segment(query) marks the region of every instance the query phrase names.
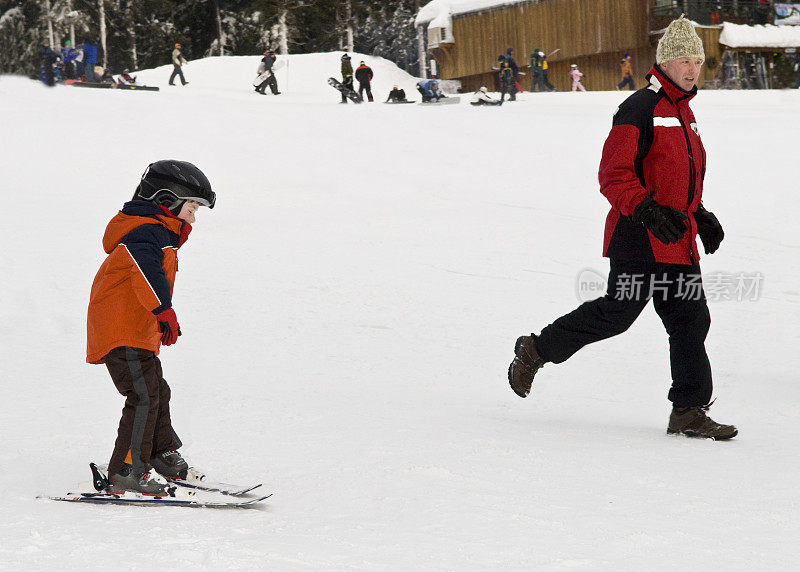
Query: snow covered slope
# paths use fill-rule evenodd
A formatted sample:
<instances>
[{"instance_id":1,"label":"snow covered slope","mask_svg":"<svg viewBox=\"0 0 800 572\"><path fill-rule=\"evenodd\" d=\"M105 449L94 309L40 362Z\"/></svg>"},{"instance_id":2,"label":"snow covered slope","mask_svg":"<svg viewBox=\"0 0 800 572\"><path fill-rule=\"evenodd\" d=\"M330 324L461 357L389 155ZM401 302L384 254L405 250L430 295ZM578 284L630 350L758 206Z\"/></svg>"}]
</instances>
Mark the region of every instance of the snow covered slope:
<instances>
[{"instance_id":1,"label":"snow covered slope","mask_svg":"<svg viewBox=\"0 0 800 572\"><path fill-rule=\"evenodd\" d=\"M799 92L702 92L693 103L709 157L705 202L725 226L726 237L717 255L702 259L705 273L762 273L757 300L713 302L708 346L716 381L714 419L737 424L741 435L729 443L666 437L669 375L666 334L651 307L625 335L584 349L567 363L543 368L528 399L518 399L507 386L506 373L517 335L538 330L579 303L576 279L584 268L606 273L600 253L607 203L598 191L596 175L601 148L623 92L521 94L519 102L498 108L343 105L324 79L338 72L338 54L293 58L284 95L261 97L249 88L259 58L217 58L189 63L189 85L155 93L44 87L20 78L0 77L4 222L0 226L0 349L0 457L3 461L0 569L100 569L138 563L175 569L764 570L793 570L800 527L797 445L800 291L797 188L793 146L800 127ZM89 477L87 463L108 461L122 404L103 367L84 364L86 306L92 278L104 257L100 240L107 222L130 196L146 164L165 156L193 161L206 172L220 197L213 211L203 210L181 255L174 302L184 336L161 356L172 391L173 419L191 461L223 481L261 481L274 496L264 510L225 511L69 505L35 499L35 495L61 493ZM169 69L141 73L149 80L165 82Z\"/></svg>"},{"instance_id":2,"label":"snow covered slope","mask_svg":"<svg viewBox=\"0 0 800 572\"><path fill-rule=\"evenodd\" d=\"M338 94L326 82L330 76L341 80L341 57L344 52L279 56L275 66L280 66L275 73L280 90L296 101L315 101L326 95L324 101L335 100ZM203 93L210 89L213 93L243 93L249 98L248 90L253 91L251 84L256 76L256 71L263 56L227 56L206 58L189 62L184 68L184 74L193 91ZM393 63L383 58L351 52L351 64L355 70L362 60L374 71L373 92L377 100L384 101L393 85L398 84L410 95L417 93L415 85L418 80L399 68ZM168 86L168 80L173 68L172 64L149 70L144 70L135 74L138 82L171 90L180 91L181 85Z\"/></svg>"}]
</instances>

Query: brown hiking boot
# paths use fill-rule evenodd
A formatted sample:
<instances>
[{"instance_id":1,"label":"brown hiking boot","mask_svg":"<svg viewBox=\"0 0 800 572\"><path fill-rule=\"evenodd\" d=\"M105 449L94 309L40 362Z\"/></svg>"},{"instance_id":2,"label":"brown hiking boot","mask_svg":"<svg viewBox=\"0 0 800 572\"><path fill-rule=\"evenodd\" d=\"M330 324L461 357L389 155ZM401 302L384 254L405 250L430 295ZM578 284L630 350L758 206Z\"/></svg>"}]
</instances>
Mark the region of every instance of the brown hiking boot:
<instances>
[{"instance_id":1,"label":"brown hiking boot","mask_svg":"<svg viewBox=\"0 0 800 572\"><path fill-rule=\"evenodd\" d=\"M529 336L523 336L519 337L515 345L515 357L509 366L508 375L509 383L513 391L520 397L525 398L530 392L534 376L537 372L546 362L538 353L535 343L536 339L536 335L532 334Z\"/></svg>"},{"instance_id":2,"label":"brown hiking boot","mask_svg":"<svg viewBox=\"0 0 800 572\"><path fill-rule=\"evenodd\" d=\"M707 438L715 440L726 440L735 437L738 433L737 427L730 425L723 425L715 422L706 414L710 405L681 408L674 407L670 416L667 434L681 434L691 437Z\"/></svg>"}]
</instances>

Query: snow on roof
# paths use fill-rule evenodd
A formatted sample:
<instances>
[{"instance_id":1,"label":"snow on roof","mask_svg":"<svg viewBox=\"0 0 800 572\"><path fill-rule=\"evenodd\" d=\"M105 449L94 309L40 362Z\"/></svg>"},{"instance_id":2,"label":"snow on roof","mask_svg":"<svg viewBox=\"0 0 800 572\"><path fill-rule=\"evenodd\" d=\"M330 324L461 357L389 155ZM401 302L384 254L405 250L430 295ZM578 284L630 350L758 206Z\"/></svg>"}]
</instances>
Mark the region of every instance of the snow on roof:
<instances>
[{"instance_id":1,"label":"snow on roof","mask_svg":"<svg viewBox=\"0 0 800 572\"><path fill-rule=\"evenodd\" d=\"M725 22L723 27L719 43L729 47L764 47L775 48L800 47L800 26L754 25L756 26L741 25Z\"/></svg>"},{"instance_id":2,"label":"snow on roof","mask_svg":"<svg viewBox=\"0 0 800 572\"><path fill-rule=\"evenodd\" d=\"M434 27L444 27L444 24L450 16L460 14L486 9L501 7L508 5L518 4L530 0L432 0L423 6L420 10L415 20L415 26L426 25L434 25Z\"/></svg>"}]
</instances>

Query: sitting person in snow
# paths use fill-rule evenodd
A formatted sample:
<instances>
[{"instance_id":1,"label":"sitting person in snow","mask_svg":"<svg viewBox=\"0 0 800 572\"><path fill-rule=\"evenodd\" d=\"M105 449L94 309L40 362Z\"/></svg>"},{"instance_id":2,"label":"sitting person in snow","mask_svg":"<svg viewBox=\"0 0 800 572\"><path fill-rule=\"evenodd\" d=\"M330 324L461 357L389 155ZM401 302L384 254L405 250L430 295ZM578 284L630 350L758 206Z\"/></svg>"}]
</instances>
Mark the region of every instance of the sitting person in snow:
<instances>
[{"instance_id":1,"label":"sitting person in snow","mask_svg":"<svg viewBox=\"0 0 800 572\"><path fill-rule=\"evenodd\" d=\"M394 85L386 101L399 102L403 102L407 101L405 92L403 89L399 89L397 85Z\"/></svg>"},{"instance_id":2,"label":"sitting person in snow","mask_svg":"<svg viewBox=\"0 0 800 572\"><path fill-rule=\"evenodd\" d=\"M113 84L115 87L117 82L114 78L113 74L107 69L103 69L102 67L97 67L97 73L98 81L101 83Z\"/></svg>"},{"instance_id":3,"label":"sitting person in snow","mask_svg":"<svg viewBox=\"0 0 800 572\"><path fill-rule=\"evenodd\" d=\"M441 98L446 97L439 87L439 82L435 79L431 79L427 80L423 80L417 83L417 87L422 96L422 103L429 102L433 100L437 101Z\"/></svg>"},{"instance_id":4,"label":"sitting person in snow","mask_svg":"<svg viewBox=\"0 0 800 572\"><path fill-rule=\"evenodd\" d=\"M498 105L502 105L503 101L494 99L490 96L486 87L482 86L480 89L473 94L472 99L470 103L475 106L486 105L491 105L493 106Z\"/></svg>"},{"instance_id":5,"label":"sitting person in snow","mask_svg":"<svg viewBox=\"0 0 800 572\"><path fill-rule=\"evenodd\" d=\"M126 68L120 75L116 77L118 83L124 85L135 85L136 77L130 75L129 69Z\"/></svg>"},{"instance_id":6,"label":"sitting person in snow","mask_svg":"<svg viewBox=\"0 0 800 572\"><path fill-rule=\"evenodd\" d=\"M182 332L173 306L172 293L177 270L177 251L187 240L195 219L195 212L200 206L214 207L215 195L207 178L196 166L184 161L162 160L148 166L133 196L107 225L103 239L103 248L108 255L96 275L91 289L87 320L87 363L105 364L116 388L125 398L116 441L108 467L108 492L117 493L132 491L158 496L167 496L172 488L165 478L186 479L189 466L177 450L183 445L172 427L170 415L170 389L163 377L161 364L157 356L161 348L176 343Z\"/></svg>"}]
</instances>

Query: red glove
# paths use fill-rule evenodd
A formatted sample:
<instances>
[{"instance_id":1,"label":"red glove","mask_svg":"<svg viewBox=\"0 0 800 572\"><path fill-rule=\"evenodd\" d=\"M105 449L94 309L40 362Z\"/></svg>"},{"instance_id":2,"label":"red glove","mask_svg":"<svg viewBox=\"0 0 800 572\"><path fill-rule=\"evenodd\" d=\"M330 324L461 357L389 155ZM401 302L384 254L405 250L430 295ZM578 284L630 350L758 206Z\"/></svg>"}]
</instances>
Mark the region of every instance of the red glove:
<instances>
[{"instance_id":1,"label":"red glove","mask_svg":"<svg viewBox=\"0 0 800 572\"><path fill-rule=\"evenodd\" d=\"M177 338L181 335L181 332L174 309L170 308L156 315L159 325L161 333L161 343L166 346L172 345L177 342Z\"/></svg>"}]
</instances>

